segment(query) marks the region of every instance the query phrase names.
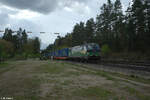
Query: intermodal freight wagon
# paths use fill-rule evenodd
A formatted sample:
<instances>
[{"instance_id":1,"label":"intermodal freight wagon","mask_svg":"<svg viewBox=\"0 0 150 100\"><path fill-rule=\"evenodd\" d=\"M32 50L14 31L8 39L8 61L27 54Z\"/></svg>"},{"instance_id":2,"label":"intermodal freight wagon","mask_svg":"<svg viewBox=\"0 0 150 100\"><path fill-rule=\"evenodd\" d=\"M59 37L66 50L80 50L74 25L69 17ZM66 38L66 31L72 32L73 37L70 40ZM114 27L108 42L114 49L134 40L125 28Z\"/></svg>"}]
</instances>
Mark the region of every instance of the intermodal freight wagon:
<instances>
[{"instance_id":1,"label":"intermodal freight wagon","mask_svg":"<svg viewBox=\"0 0 150 100\"><path fill-rule=\"evenodd\" d=\"M95 43L88 43L86 44L77 46L69 48L66 48L58 50L45 54L45 56L48 56L48 58L59 59L75 60L100 60L101 58L101 51L99 45Z\"/></svg>"}]
</instances>

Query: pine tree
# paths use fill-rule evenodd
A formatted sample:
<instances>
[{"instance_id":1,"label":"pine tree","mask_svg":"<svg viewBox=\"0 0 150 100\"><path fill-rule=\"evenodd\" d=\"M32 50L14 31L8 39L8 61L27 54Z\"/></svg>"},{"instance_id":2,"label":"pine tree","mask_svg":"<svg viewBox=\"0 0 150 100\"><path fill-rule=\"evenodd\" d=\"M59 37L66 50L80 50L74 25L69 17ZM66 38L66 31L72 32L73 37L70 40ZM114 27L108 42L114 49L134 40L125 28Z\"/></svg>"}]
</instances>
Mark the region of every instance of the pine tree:
<instances>
[{"instance_id":1,"label":"pine tree","mask_svg":"<svg viewBox=\"0 0 150 100\"><path fill-rule=\"evenodd\" d=\"M22 37L23 45L27 43L27 39L28 37L25 30L22 32Z\"/></svg>"},{"instance_id":2,"label":"pine tree","mask_svg":"<svg viewBox=\"0 0 150 100\"><path fill-rule=\"evenodd\" d=\"M135 43L136 47L135 45L136 48L134 49L140 50L138 51L143 50L144 50L144 46L143 48L144 44L144 40L143 42L145 35L144 37L145 33L145 17L144 10L144 6L141 0L133 0L132 11L131 9L132 13L132 17L134 20L135 27L136 39Z\"/></svg>"},{"instance_id":3,"label":"pine tree","mask_svg":"<svg viewBox=\"0 0 150 100\"><path fill-rule=\"evenodd\" d=\"M19 48L18 49L19 39L17 35L13 35L13 40L12 40L14 45L14 49L15 53L17 53Z\"/></svg>"},{"instance_id":4,"label":"pine tree","mask_svg":"<svg viewBox=\"0 0 150 100\"><path fill-rule=\"evenodd\" d=\"M101 8L101 13L97 16L96 27L96 32L98 37L97 41L98 40L103 44L107 44L111 46L112 46L112 42L111 41L113 40L112 36L113 38L112 29L113 14L113 5L111 1L112 0L108 0L107 3L108 4L103 4L103 6Z\"/></svg>"},{"instance_id":5,"label":"pine tree","mask_svg":"<svg viewBox=\"0 0 150 100\"><path fill-rule=\"evenodd\" d=\"M72 45L72 41L71 43L72 39L72 34L71 33L67 33L67 35L65 37L65 42L68 47L71 47Z\"/></svg>"},{"instance_id":6,"label":"pine tree","mask_svg":"<svg viewBox=\"0 0 150 100\"><path fill-rule=\"evenodd\" d=\"M22 28L19 28L18 32L17 30L17 36L16 40L17 38L16 42L17 44L16 43L18 53L23 53L22 49L23 47L22 34L23 30L22 32Z\"/></svg>"},{"instance_id":7,"label":"pine tree","mask_svg":"<svg viewBox=\"0 0 150 100\"><path fill-rule=\"evenodd\" d=\"M145 40L146 47L145 45L147 51L149 52L150 48L149 46L150 42L150 2L147 1L149 0L146 0L144 7L145 5L145 19L146 17L145 21L146 29L146 35L145 36L146 40L145 38L146 42Z\"/></svg>"},{"instance_id":8,"label":"pine tree","mask_svg":"<svg viewBox=\"0 0 150 100\"><path fill-rule=\"evenodd\" d=\"M94 42L94 35L95 31L94 33L95 29L95 23L93 18L90 19L86 22L85 31L86 36L85 34L86 37L85 39L87 43L88 41L89 43L92 42Z\"/></svg>"},{"instance_id":9,"label":"pine tree","mask_svg":"<svg viewBox=\"0 0 150 100\"><path fill-rule=\"evenodd\" d=\"M38 37L37 36L34 40L33 44L34 54L39 54L40 52L40 41Z\"/></svg>"},{"instance_id":10,"label":"pine tree","mask_svg":"<svg viewBox=\"0 0 150 100\"><path fill-rule=\"evenodd\" d=\"M13 38L12 33L13 33L11 29L6 28L5 31L3 38L4 40L12 42L12 36Z\"/></svg>"},{"instance_id":11,"label":"pine tree","mask_svg":"<svg viewBox=\"0 0 150 100\"><path fill-rule=\"evenodd\" d=\"M120 51L123 46L125 43L124 44L125 38L124 27L124 23L123 22L124 18L122 10L122 6L120 0L116 0L114 4L113 18L114 18L112 22L114 23L112 23L113 27L113 41L112 39L113 45L113 49L116 51Z\"/></svg>"},{"instance_id":12,"label":"pine tree","mask_svg":"<svg viewBox=\"0 0 150 100\"><path fill-rule=\"evenodd\" d=\"M86 42L86 36L85 31L85 27L83 22L80 22L80 24L76 24L74 27L72 34L72 45L74 46L84 44L82 43Z\"/></svg>"}]
</instances>

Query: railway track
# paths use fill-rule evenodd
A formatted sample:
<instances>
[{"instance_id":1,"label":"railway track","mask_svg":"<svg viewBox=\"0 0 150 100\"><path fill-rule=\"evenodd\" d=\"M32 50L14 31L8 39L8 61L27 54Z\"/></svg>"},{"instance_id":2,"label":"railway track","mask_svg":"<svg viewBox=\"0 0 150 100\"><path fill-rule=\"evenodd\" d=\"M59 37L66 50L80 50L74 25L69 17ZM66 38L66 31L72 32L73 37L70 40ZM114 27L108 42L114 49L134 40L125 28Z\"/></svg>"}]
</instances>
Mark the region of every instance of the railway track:
<instances>
[{"instance_id":1,"label":"railway track","mask_svg":"<svg viewBox=\"0 0 150 100\"><path fill-rule=\"evenodd\" d=\"M113 63L126 64L134 65L145 66L150 66L150 61L136 61L122 60L104 60L106 59L102 60L102 62L107 63Z\"/></svg>"},{"instance_id":2,"label":"railway track","mask_svg":"<svg viewBox=\"0 0 150 100\"><path fill-rule=\"evenodd\" d=\"M68 61L74 63L88 64L93 65L97 67L101 65L102 65L107 68L118 68L130 70L139 71L150 72L150 62L146 62L142 61L144 62L140 61L141 62L137 61L135 62L131 61L133 62L129 61L131 62L127 61L118 61L114 60L116 61L110 60L112 61L108 60L103 60L100 62L90 61L86 62L82 62L76 61L77 62L72 61Z\"/></svg>"},{"instance_id":3,"label":"railway track","mask_svg":"<svg viewBox=\"0 0 150 100\"><path fill-rule=\"evenodd\" d=\"M112 61L108 60L102 60L101 63L96 63L99 64L105 65L109 66L123 68L135 70L141 71L145 71L150 72L150 62L148 61L116 61L110 60Z\"/></svg>"},{"instance_id":4,"label":"railway track","mask_svg":"<svg viewBox=\"0 0 150 100\"><path fill-rule=\"evenodd\" d=\"M124 68L129 69L141 71L145 71L150 72L150 66L149 66L145 65L147 66L142 65L141 67L141 65L131 64L121 64L107 63L101 63L102 65L114 67Z\"/></svg>"},{"instance_id":5,"label":"railway track","mask_svg":"<svg viewBox=\"0 0 150 100\"><path fill-rule=\"evenodd\" d=\"M145 79L150 79L150 66L148 66L148 63L141 64L142 63L138 64L140 63L135 63L135 62L131 64L123 62L119 63L114 62L116 63L109 62L108 64L108 60L106 64L106 62L97 63L91 62L86 62L86 63L74 61L65 61L68 63L74 64L79 66L81 67L93 69L98 70L102 70L107 72L120 73L126 75L128 75L134 77L141 77ZM145 64L145 66L143 65Z\"/></svg>"}]
</instances>

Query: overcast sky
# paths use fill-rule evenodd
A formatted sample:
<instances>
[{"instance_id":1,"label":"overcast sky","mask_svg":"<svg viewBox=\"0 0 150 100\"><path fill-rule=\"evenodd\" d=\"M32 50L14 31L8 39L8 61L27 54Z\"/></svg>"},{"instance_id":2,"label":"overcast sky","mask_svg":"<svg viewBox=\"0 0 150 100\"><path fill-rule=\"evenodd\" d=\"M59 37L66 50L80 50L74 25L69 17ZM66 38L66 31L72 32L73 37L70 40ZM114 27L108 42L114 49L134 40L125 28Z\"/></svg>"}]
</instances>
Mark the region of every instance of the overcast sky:
<instances>
[{"instance_id":1,"label":"overcast sky","mask_svg":"<svg viewBox=\"0 0 150 100\"><path fill-rule=\"evenodd\" d=\"M48 45L48 44L53 43L57 36L52 33L62 33L59 35L64 36L67 32L71 32L75 24L80 22L81 21L85 21L92 17L95 18L100 11L100 6L108 0L0 0L0 30L4 30L7 27L12 28L10 29L16 30L20 27L27 30L28 31L32 31L33 33L28 36L33 37L38 36L41 40L42 44L42 48L43 48ZM125 10L128 5L130 0L121 0L123 6L123 10ZM42 34L38 33L42 31L46 32L48 33Z\"/></svg>"}]
</instances>

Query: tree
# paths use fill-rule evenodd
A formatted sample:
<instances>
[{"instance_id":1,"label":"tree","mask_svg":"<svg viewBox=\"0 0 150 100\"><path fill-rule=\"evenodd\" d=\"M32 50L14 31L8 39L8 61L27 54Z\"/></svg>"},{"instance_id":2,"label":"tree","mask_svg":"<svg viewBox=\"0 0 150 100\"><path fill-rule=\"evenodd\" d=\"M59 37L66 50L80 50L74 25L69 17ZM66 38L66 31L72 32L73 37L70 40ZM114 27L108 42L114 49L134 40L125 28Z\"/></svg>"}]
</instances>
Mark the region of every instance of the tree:
<instances>
[{"instance_id":1,"label":"tree","mask_svg":"<svg viewBox=\"0 0 150 100\"><path fill-rule=\"evenodd\" d=\"M35 39L29 39L27 34L25 30L22 30L22 28L18 28L20 29L16 32L18 33L14 35L12 35L13 31L10 29L6 28L5 31L3 38L3 39L4 40L0 39L0 56L7 57L5 58L9 57L13 57L15 56L20 58L18 59L22 58L27 57L29 54L31 58L34 55L36 55L40 53L40 42L39 38L36 37Z\"/></svg>"},{"instance_id":2,"label":"tree","mask_svg":"<svg viewBox=\"0 0 150 100\"><path fill-rule=\"evenodd\" d=\"M83 22L80 22L80 24L76 24L74 27L72 34L72 44L73 46L78 45L80 45L84 43L85 41L86 43L86 36L85 31L85 27Z\"/></svg>"},{"instance_id":3,"label":"tree","mask_svg":"<svg viewBox=\"0 0 150 100\"><path fill-rule=\"evenodd\" d=\"M32 55L34 53L34 49L33 44L34 46L34 41L32 39L28 39L27 43L23 45L23 49L24 53L26 53L28 55Z\"/></svg>"},{"instance_id":4,"label":"tree","mask_svg":"<svg viewBox=\"0 0 150 100\"><path fill-rule=\"evenodd\" d=\"M19 53L23 53L22 50L23 45L22 36L22 31L23 33L22 28L18 28L20 29L17 31L17 34L15 38L16 40L15 39L17 51Z\"/></svg>"},{"instance_id":5,"label":"tree","mask_svg":"<svg viewBox=\"0 0 150 100\"><path fill-rule=\"evenodd\" d=\"M112 0L108 0L107 3L108 4L103 4L103 6L101 8L101 13L97 16L96 20L97 18L96 23L96 32L99 39L98 39L101 43L102 44L107 44L112 47L112 43L111 41L113 40L112 36L113 38L112 29L113 14L113 5L111 1Z\"/></svg>"},{"instance_id":6,"label":"tree","mask_svg":"<svg viewBox=\"0 0 150 100\"><path fill-rule=\"evenodd\" d=\"M122 10L122 6L120 0L116 0L114 4L113 18L114 18L112 22L113 28L113 41L112 39L113 45L113 50L118 51L116 52L121 51L122 45L126 44L124 42L126 37L124 31L124 22L123 24L124 16Z\"/></svg>"},{"instance_id":7,"label":"tree","mask_svg":"<svg viewBox=\"0 0 150 100\"><path fill-rule=\"evenodd\" d=\"M86 23L85 30L85 35L86 33L85 37L86 35L85 40L88 42L94 42L94 38L95 30L95 23L93 18L89 19Z\"/></svg>"},{"instance_id":8,"label":"tree","mask_svg":"<svg viewBox=\"0 0 150 100\"><path fill-rule=\"evenodd\" d=\"M40 41L38 37L36 37L33 41L33 48L34 52L32 53L36 54L39 54L40 52Z\"/></svg>"},{"instance_id":9,"label":"tree","mask_svg":"<svg viewBox=\"0 0 150 100\"><path fill-rule=\"evenodd\" d=\"M17 35L13 35L12 43L13 43L15 51L15 53L17 53L19 48L18 49L19 39Z\"/></svg>"},{"instance_id":10,"label":"tree","mask_svg":"<svg viewBox=\"0 0 150 100\"><path fill-rule=\"evenodd\" d=\"M0 49L1 55L0 53L1 57L6 58L12 57L13 55L14 50L13 45L11 42L4 40L0 40Z\"/></svg>"},{"instance_id":11,"label":"tree","mask_svg":"<svg viewBox=\"0 0 150 100\"><path fill-rule=\"evenodd\" d=\"M47 48L46 49L45 53L52 51L53 51L54 45L53 44L49 44Z\"/></svg>"},{"instance_id":12,"label":"tree","mask_svg":"<svg viewBox=\"0 0 150 100\"><path fill-rule=\"evenodd\" d=\"M22 37L23 45L27 43L27 39L28 37L25 30L22 32Z\"/></svg>"},{"instance_id":13,"label":"tree","mask_svg":"<svg viewBox=\"0 0 150 100\"><path fill-rule=\"evenodd\" d=\"M0 45L0 64L2 62L3 58L3 47L4 46Z\"/></svg>"},{"instance_id":14,"label":"tree","mask_svg":"<svg viewBox=\"0 0 150 100\"><path fill-rule=\"evenodd\" d=\"M146 36L145 41L146 41L145 44L147 48L147 52L148 51L150 50L149 43L150 45L150 2L147 1L149 0L146 0L145 5L144 3L145 11L145 21L146 25L145 23L146 27L146 33L145 38Z\"/></svg>"},{"instance_id":15,"label":"tree","mask_svg":"<svg viewBox=\"0 0 150 100\"><path fill-rule=\"evenodd\" d=\"M72 41L71 43L72 39L72 34L71 33L67 33L67 35L66 35L64 40L64 44L66 44L66 46L71 47L72 45Z\"/></svg>"},{"instance_id":16,"label":"tree","mask_svg":"<svg viewBox=\"0 0 150 100\"><path fill-rule=\"evenodd\" d=\"M12 36L13 38L12 33L13 33L11 29L6 28L4 34L3 38L4 40L12 42Z\"/></svg>"},{"instance_id":17,"label":"tree","mask_svg":"<svg viewBox=\"0 0 150 100\"><path fill-rule=\"evenodd\" d=\"M143 2L140 0L133 0L133 3L131 11L132 13L132 17L134 21L135 29L136 39L135 43L136 47L135 45L136 48L134 49L141 51L139 50L144 50L145 49L144 46L145 45L143 39L144 41L145 33L145 26L146 28L145 24L145 20L144 7Z\"/></svg>"},{"instance_id":18,"label":"tree","mask_svg":"<svg viewBox=\"0 0 150 100\"><path fill-rule=\"evenodd\" d=\"M131 52L145 52L145 51L149 52L150 48L149 46L150 42L150 2L147 1L149 0L132 0L132 4L130 4L124 16L124 13L123 15L122 6L120 0L115 0L115 3L111 2L111 0L107 0L107 3L104 3L100 9L100 13L98 14L96 18L96 22L94 22L93 18L90 19L85 22L87 23L81 22L76 24L74 27L72 32L64 37L58 37L55 41L54 45L51 46L51 49L54 48L68 47L73 46L80 45L86 42L95 42L100 44L101 45L107 45L111 51L116 52L120 52L124 51Z\"/></svg>"}]
</instances>

